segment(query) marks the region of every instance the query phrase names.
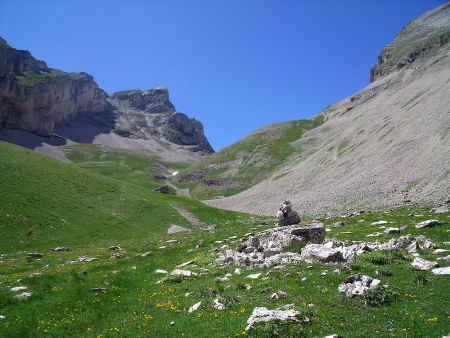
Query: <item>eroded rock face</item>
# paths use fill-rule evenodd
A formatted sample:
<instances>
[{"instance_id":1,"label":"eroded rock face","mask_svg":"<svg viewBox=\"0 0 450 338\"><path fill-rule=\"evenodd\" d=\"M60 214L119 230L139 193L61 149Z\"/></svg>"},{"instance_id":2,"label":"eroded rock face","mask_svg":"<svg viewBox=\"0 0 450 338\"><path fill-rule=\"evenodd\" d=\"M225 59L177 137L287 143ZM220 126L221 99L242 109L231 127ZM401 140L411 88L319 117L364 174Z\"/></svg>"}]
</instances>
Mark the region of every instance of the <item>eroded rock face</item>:
<instances>
[{"instance_id":1,"label":"eroded rock face","mask_svg":"<svg viewBox=\"0 0 450 338\"><path fill-rule=\"evenodd\" d=\"M129 106L135 109L155 114L159 113L174 112L176 107L170 102L168 88L159 88L155 88L147 90L129 90L117 92L112 94L111 98L115 100L126 101L128 102Z\"/></svg>"},{"instance_id":2,"label":"eroded rock face","mask_svg":"<svg viewBox=\"0 0 450 338\"><path fill-rule=\"evenodd\" d=\"M98 115L103 121L110 113L110 106L107 100L108 95L98 87L92 76L85 73L67 73L47 67L45 62L37 60L27 51L17 50L7 45L4 40L0 40L0 128L14 128L26 130L46 136L51 134L56 123L72 119L81 114Z\"/></svg>"}]
</instances>

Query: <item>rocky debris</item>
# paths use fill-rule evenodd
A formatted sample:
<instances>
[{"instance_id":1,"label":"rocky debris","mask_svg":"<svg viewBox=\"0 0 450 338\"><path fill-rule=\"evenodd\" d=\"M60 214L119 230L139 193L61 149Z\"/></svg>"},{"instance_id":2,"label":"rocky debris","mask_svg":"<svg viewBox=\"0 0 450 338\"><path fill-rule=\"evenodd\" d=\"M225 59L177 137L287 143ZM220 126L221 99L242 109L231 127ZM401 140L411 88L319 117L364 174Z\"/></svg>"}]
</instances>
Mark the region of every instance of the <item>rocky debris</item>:
<instances>
[{"instance_id":1,"label":"rocky debris","mask_svg":"<svg viewBox=\"0 0 450 338\"><path fill-rule=\"evenodd\" d=\"M10 289L12 293L13 292L17 292L22 291L29 289L25 286L20 286L18 287L14 287Z\"/></svg>"},{"instance_id":2,"label":"rocky debris","mask_svg":"<svg viewBox=\"0 0 450 338\"><path fill-rule=\"evenodd\" d=\"M336 248L330 248L325 245L321 244L309 244L303 248L301 254L300 259L308 263L318 262L323 263L336 262L340 262L344 261L344 257L342 251Z\"/></svg>"},{"instance_id":3,"label":"rocky debris","mask_svg":"<svg viewBox=\"0 0 450 338\"><path fill-rule=\"evenodd\" d=\"M366 237L377 237L382 235L383 234L379 232L376 232L366 235Z\"/></svg>"},{"instance_id":4,"label":"rocky debris","mask_svg":"<svg viewBox=\"0 0 450 338\"><path fill-rule=\"evenodd\" d=\"M7 319L6 318L5 316L1 315L0 316L0 321Z\"/></svg>"},{"instance_id":5,"label":"rocky debris","mask_svg":"<svg viewBox=\"0 0 450 338\"><path fill-rule=\"evenodd\" d=\"M295 225L279 227L274 229L264 231L256 236L250 236L246 238L240 243L235 251L228 249L223 250L224 256L229 257L234 261L238 261L246 264L236 264L239 265L249 265L247 258L251 260L266 260L274 256L281 258L285 249L289 247L298 251L308 242L322 242L325 237L325 226L321 223L313 223L305 226L301 225Z\"/></svg>"},{"instance_id":6,"label":"rocky debris","mask_svg":"<svg viewBox=\"0 0 450 338\"><path fill-rule=\"evenodd\" d=\"M45 256L41 253L35 252L31 252L33 253L27 253L27 259L30 259L41 258Z\"/></svg>"},{"instance_id":7,"label":"rocky debris","mask_svg":"<svg viewBox=\"0 0 450 338\"><path fill-rule=\"evenodd\" d=\"M32 293L28 292L24 292L17 295L13 297L20 300L24 300L30 298L32 295Z\"/></svg>"},{"instance_id":8,"label":"rocky debris","mask_svg":"<svg viewBox=\"0 0 450 338\"><path fill-rule=\"evenodd\" d=\"M432 273L438 275L449 275L450 273L450 266L446 267L438 268L436 268L432 270Z\"/></svg>"},{"instance_id":9,"label":"rocky debris","mask_svg":"<svg viewBox=\"0 0 450 338\"><path fill-rule=\"evenodd\" d=\"M214 299L212 303L212 305L215 309L219 310L223 310L225 309L225 305L218 300L220 299Z\"/></svg>"},{"instance_id":10,"label":"rocky debris","mask_svg":"<svg viewBox=\"0 0 450 338\"><path fill-rule=\"evenodd\" d=\"M116 246L111 246L110 245L109 250L114 251L122 251L122 248L120 246L114 245Z\"/></svg>"},{"instance_id":11,"label":"rocky debris","mask_svg":"<svg viewBox=\"0 0 450 338\"><path fill-rule=\"evenodd\" d=\"M194 261L189 261L182 263L177 266L179 267L184 267L190 265L194 263Z\"/></svg>"},{"instance_id":12,"label":"rocky debris","mask_svg":"<svg viewBox=\"0 0 450 338\"><path fill-rule=\"evenodd\" d=\"M449 209L447 205L443 205L438 207L433 208L428 212L431 214L441 214L448 213L449 211Z\"/></svg>"},{"instance_id":13,"label":"rocky debris","mask_svg":"<svg viewBox=\"0 0 450 338\"><path fill-rule=\"evenodd\" d=\"M400 233L400 228L393 227L389 227L385 229L384 232L388 234L396 234Z\"/></svg>"},{"instance_id":14,"label":"rocky debris","mask_svg":"<svg viewBox=\"0 0 450 338\"><path fill-rule=\"evenodd\" d=\"M96 260L97 260L97 258L86 256L79 256L77 260L73 261L70 261L67 263L72 264L76 264L82 262L92 262Z\"/></svg>"},{"instance_id":15,"label":"rocky debris","mask_svg":"<svg viewBox=\"0 0 450 338\"><path fill-rule=\"evenodd\" d=\"M433 227L441 224L443 223L438 220L428 220L424 221L417 223L415 227L419 229L422 228L429 227Z\"/></svg>"},{"instance_id":16,"label":"rocky debris","mask_svg":"<svg viewBox=\"0 0 450 338\"><path fill-rule=\"evenodd\" d=\"M255 307L249 319L248 317L246 330L250 329L257 323L264 322L275 321L288 322L286 321L298 322L300 321L299 317L301 313L298 311L292 309L288 310L270 310L264 307Z\"/></svg>"},{"instance_id":17,"label":"rocky debris","mask_svg":"<svg viewBox=\"0 0 450 338\"><path fill-rule=\"evenodd\" d=\"M346 225L345 221L339 221L334 223L334 227L341 227Z\"/></svg>"},{"instance_id":18,"label":"rocky debris","mask_svg":"<svg viewBox=\"0 0 450 338\"><path fill-rule=\"evenodd\" d=\"M293 210L292 209L292 204L291 202L286 200L286 201L282 202L282 203L276 215L276 216L278 220L278 226L285 226L289 225L298 224L300 223L300 218L297 212Z\"/></svg>"},{"instance_id":19,"label":"rocky debris","mask_svg":"<svg viewBox=\"0 0 450 338\"><path fill-rule=\"evenodd\" d=\"M98 287L96 288L92 288L92 292L97 293L106 293L107 289L103 287Z\"/></svg>"},{"instance_id":20,"label":"rocky debris","mask_svg":"<svg viewBox=\"0 0 450 338\"><path fill-rule=\"evenodd\" d=\"M165 270L161 269L157 269L155 272L155 273L160 274L166 274L169 273Z\"/></svg>"},{"instance_id":21,"label":"rocky debris","mask_svg":"<svg viewBox=\"0 0 450 338\"><path fill-rule=\"evenodd\" d=\"M348 297L352 297L361 295L368 290L380 284L380 280L371 278L371 277L365 275L358 274L348 277L344 283L340 284L338 288L338 291Z\"/></svg>"},{"instance_id":22,"label":"rocky debris","mask_svg":"<svg viewBox=\"0 0 450 338\"><path fill-rule=\"evenodd\" d=\"M333 335L329 335L322 338L341 338L343 337L336 334L331 334Z\"/></svg>"},{"instance_id":23,"label":"rocky debris","mask_svg":"<svg viewBox=\"0 0 450 338\"><path fill-rule=\"evenodd\" d=\"M274 293L270 296L270 299L275 300L282 298L287 298L288 296L289 295L285 292L280 290Z\"/></svg>"},{"instance_id":24,"label":"rocky debris","mask_svg":"<svg viewBox=\"0 0 450 338\"><path fill-rule=\"evenodd\" d=\"M147 252L145 252L139 255L141 257L145 257L151 254L151 252L149 251Z\"/></svg>"},{"instance_id":25,"label":"rocky debris","mask_svg":"<svg viewBox=\"0 0 450 338\"><path fill-rule=\"evenodd\" d=\"M168 185L164 185L158 188L156 188L152 191L166 194L176 194L176 189Z\"/></svg>"},{"instance_id":26,"label":"rocky debris","mask_svg":"<svg viewBox=\"0 0 450 338\"><path fill-rule=\"evenodd\" d=\"M197 275L198 274L189 270L185 270L175 269L170 274L171 276L188 277Z\"/></svg>"},{"instance_id":27,"label":"rocky debris","mask_svg":"<svg viewBox=\"0 0 450 338\"><path fill-rule=\"evenodd\" d=\"M437 249L432 252L435 254L442 254L448 252L448 250L444 249Z\"/></svg>"},{"instance_id":28,"label":"rocky debris","mask_svg":"<svg viewBox=\"0 0 450 338\"><path fill-rule=\"evenodd\" d=\"M175 224L171 225L167 231L168 234L174 234L178 233L191 232L191 230L187 228L177 225L173 225Z\"/></svg>"},{"instance_id":29,"label":"rocky debris","mask_svg":"<svg viewBox=\"0 0 450 338\"><path fill-rule=\"evenodd\" d=\"M201 301L197 303L196 303L189 308L188 313L191 313L197 310L198 310L199 306L200 307L202 303Z\"/></svg>"},{"instance_id":30,"label":"rocky debris","mask_svg":"<svg viewBox=\"0 0 450 338\"><path fill-rule=\"evenodd\" d=\"M69 251L71 250L67 247L55 247L57 248L53 248L52 251L53 252L58 252Z\"/></svg>"},{"instance_id":31,"label":"rocky debris","mask_svg":"<svg viewBox=\"0 0 450 338\"><path fill-rule=\"evenodd\" d=\"M429 270L434 268L439 264L435 262L428 261L419 257L415 257L414 260L411 265L413 267L416 269L424 271Z\"/></svg>"}]
</instances>

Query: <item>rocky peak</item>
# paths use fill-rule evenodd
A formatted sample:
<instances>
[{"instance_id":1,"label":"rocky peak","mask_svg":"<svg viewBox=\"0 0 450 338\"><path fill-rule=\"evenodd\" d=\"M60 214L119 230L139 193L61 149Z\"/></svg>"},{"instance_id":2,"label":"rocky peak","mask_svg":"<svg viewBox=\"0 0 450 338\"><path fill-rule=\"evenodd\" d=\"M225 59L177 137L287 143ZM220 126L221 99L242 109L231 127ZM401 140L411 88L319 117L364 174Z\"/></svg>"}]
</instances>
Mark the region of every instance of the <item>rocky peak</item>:
<instances>
[{"instance_id":1,"label":"rocky peak","mask_svg":"<svg viewBox=\"0 0 450 338\"><path fill-rule=\"evenodd\" d=\"M427 12L404 27L396 37L393 42L384 48L378 58L377 64L371 69L370 76L370 82L373 82L397 70L413 64L417 67L422 62L434 56L440 49L449 49L450 31L450 3L445 4Z\"/></svg>"},{"instance_id":2,"label":"rocky peak","mask_svg":"<svg viewBox=\"0 0 450 338\"><path fill-rule=\"evenodd\" d=\"M151 113L157 113L174 112L176 107L170 102L169 97L168 89L159 87L151 89L147 90L127 90L114 93L111 95L111 99L120 101L125 104L128 104L130 108Z\"/></svg>"}]
</instances>

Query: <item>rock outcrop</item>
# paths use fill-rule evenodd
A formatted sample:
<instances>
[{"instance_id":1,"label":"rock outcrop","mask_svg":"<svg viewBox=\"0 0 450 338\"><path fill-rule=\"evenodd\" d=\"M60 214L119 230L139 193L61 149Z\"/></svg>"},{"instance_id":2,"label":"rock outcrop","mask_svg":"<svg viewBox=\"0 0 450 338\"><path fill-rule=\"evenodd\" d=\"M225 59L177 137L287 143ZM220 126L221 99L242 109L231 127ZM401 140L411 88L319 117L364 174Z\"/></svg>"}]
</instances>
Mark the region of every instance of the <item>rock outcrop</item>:
<instances>
[{"instance_id":1,"label":"rock outcrop","mask_svg":"<svg viewBox=\"0 0 450 338\"><path fill-rule=\"evenodd\" d=\"M35 59L28 51L18 50L11 47L4 40L0 38L0 128L15 128L30 131L45 136L50 135L53 131L55 124L72 119L81 114L86 114L106 121L105 116L109 116L110 110L110 105L107 100L108 95L98 87L92 76L85 73L67 73L47 67L46 63Z\"/></svg>"},{"instance_id":2,"label":"rock outcrop","mask_svg":"<svg viewBox=\"0 0 450 338\"><path fill-rule=\"evenodd\" d=\"M445 4L424 14L403 28L392 43L383 49L378 57L378 63L370 70L370 82L373 82L395 71L408 66L418 66L421 60L425 58L436 49L441 47L448 43L450 39L450 29L449 25L450 7L450 3Z\"/></svg>"},{"instance_id":3,"label":"rock outcrop","mask_svg":"<svg viewBox=\"0 0 450 338\"><path fill-rule=\"evenodd\" d=\"M340 284L338 288L339 292L343 294L348 297L360 296L370 289L374 288L380 284L380 280L371 278L371 277L365 275L357 274L358 275L353 275L347 278L347 279L344 283Z\"/></svg>"},{"instance_id":4,"label":"rock outcrop","mask_svg":"<svg viewBox=\"0 0 450 338\"><path fill-rule=\"evenodd\" d=\"M111 94L110 101L116 111L117 119L116 129L121 133L127 132L131 136L139 138L147 139L155 137L173 143L181 145L190 146L192 151L199 151L208 154L214 151L204 133L204 129L202 123L180 112L177 112L175 106L171 103L168 90L165 88L156 88L147 90L134 90L122 91Z\"/></svg>"}]
</instances>

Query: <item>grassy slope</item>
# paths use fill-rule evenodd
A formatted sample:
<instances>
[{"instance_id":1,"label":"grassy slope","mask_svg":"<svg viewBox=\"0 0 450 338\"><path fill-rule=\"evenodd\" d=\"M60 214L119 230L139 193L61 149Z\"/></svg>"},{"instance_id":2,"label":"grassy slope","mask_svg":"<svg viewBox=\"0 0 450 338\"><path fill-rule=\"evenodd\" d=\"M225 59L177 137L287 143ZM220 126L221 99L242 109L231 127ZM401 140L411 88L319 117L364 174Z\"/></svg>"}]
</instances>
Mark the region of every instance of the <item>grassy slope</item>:
<instances>
[{"instance_id":1,"label":"grassy slope","mask_svg":"<svg viewBox=\"0 0 450 338\"><path fill-rule=\"evenodd\" d=\"M413 257L407 256L405 260L389 253L378 255L364 254L349 270L341 268L341 274L334 273L336 266L315 264L313 269L306 269L306 264L290 265L277 270L265 269L243 270L241 275L233 275L228 282L216 282L215 278L233 272L233 268L220 269L212 263L211 249L224 245L214 241L272 226L258 227L258 220L247 216L208 208L194 201L152 193L136 185L104 177L72 165L65 165L16 146L0 143L1 194L0 199L0 246L5 253L0 266L0 314L7 318L0 322L0 337L47 336L108 337L230 337L238 336L273 337L323 336L334 333L347 337L366 337L369 332L374 336L387 337L440 336L447 333L450 322L446 311L450 306L448 276L434 276L429 272L414 271L410 266ZM379 220L389 221L392 226L409 225L405 233L424 234L445 248L444 241L448 241L449 215L426 215L426 209L413 209L418 216L408 216L413 210L400 209L387 213L373 213L345 219L347 226L340 228L330 227L328 235L340 239L364 240L366 235L380 229L370 223ZM380 279L397 292L398 298L390 304L374 308L361 307L361 300L342 298L336 288L349 274L363 273ZM311 319L311 324L291 325L264 325L253 331L245 332L246 321L255 306L275 307L291 303ZM169 203L177 203L193 212L202 220L218 224L218 232L170 236L163 231L169 222L178 220ZM188 259L196 262L186 268L199 272L206 268L208 273L184 280L173 278L157 284L162 277L153 271L161 268L169 271ZM25 284L33 294L32 298L22 301L15 300L9 288ZM415 222L437 217L445 224L429 229L414 229ZM109 245L121 245L127 258L112 260ZM72 265L66 263L81 255L87 255L99 258L95 262ZM25 261L25 251L40 251L46 255L42 260ZM209 303L217 296L227 306L224 311L214 310ZM69 245L72 251L54 254L48 250L55 245ZM288 293L288 299L270 300L270 294L280 289ZM261 271L264 275L256 281L248 280L245 275ZM202 300L201 309L191 314L187 313L187 308ZM437 256L429 250L422 250L421 257L434 260ZM106 294L92 294L93 287L107 287ZM376 240L384 241L399 235L384 235ZM32 225L35 229L30 237L24 233ZM340 218L324 220L329 227ZM143 251L152 251L147 257L137 257ZM165 242L174 237L181 242L169 244ZM245 283L253 286L249 291L242 288ZM32 272L40 272L40 276L28 277ZM383 271L383 275L375 275L376 270ZM113 217L112 210L119 216Z\"/></svg>"},{"instance_id":2,"label":"grassy slope","mask_svg":"<svg viewBox=\"0 0 450 338\"><path fill-rule=\"evenodd\" d=\"M77 144L64 147L63 149L67 157L73 162L84 168L112 178L133 183L145 188L152 189L159 187L163 184L163 181L155 179L154 175L158 173L158 167L170 168L173 170L180 170L185 168L189 164L181 163L171 163L165 162L155 156L150 156L120 149L91 144Z\"/></svg>"},{"instance_id":3,"label":"grassy slope","mask_svg":"<svg viewBox=\"0 0 450 338\"><path fill-rule=\"evenodd\" d=\"M319 115L312 119L291 121L271 125L260 129L234 144L193 164L177 176L179 187L190 187L191 195L199 199L207 199L219 196L229 196L240 192L272 175L276 169L280 167L292 155L295 150L290 144L300 138L305 131L312 129L323 123L323 117ZM209 180L220 179L226 185L204 185L204 179ZM235 167L234 173L229 175L229 171ZM189 179L194 175L197 179Z\"/></svg>"}]
</instances>

